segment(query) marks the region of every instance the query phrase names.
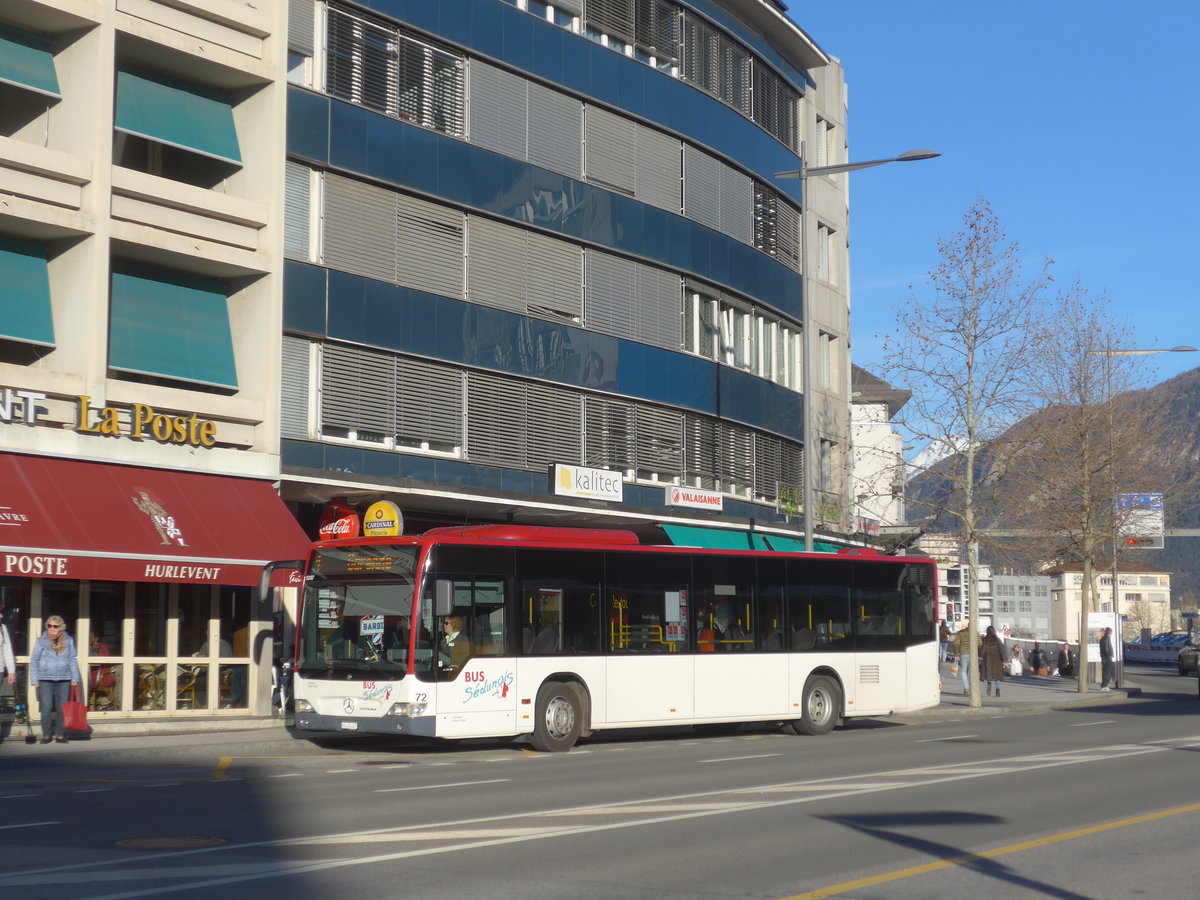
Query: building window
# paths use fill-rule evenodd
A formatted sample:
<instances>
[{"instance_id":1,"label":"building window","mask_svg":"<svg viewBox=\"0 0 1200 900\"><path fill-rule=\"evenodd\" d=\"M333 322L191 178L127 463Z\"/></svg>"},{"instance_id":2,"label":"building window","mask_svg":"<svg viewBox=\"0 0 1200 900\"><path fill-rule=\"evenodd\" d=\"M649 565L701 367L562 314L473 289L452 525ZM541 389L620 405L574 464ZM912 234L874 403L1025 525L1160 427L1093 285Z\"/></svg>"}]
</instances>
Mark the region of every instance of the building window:
<instances>
[{"instance_id":1,"label":"building window","mask_svg":"<svg viewBox=\"0 0 1200 900\"><path fill-rule=\"evenodd\" d=\"M799 270L800 228L799 210L774 190L756 181L753 185L753 246L794 270Z\"/></svg>"},{"instance_id":2,"label":"building window","mask_svg":"<svg viewBox=\"0 0 1200 900\"><path fill-rule=\"evenodd\" d=\"M417 38L392 25L331 4L328 10L326 52L326 89L330 94L387 115L444 133L459 136L464 135L465 87L465 58L460 54Z\"/></svg>"}]
</instances>

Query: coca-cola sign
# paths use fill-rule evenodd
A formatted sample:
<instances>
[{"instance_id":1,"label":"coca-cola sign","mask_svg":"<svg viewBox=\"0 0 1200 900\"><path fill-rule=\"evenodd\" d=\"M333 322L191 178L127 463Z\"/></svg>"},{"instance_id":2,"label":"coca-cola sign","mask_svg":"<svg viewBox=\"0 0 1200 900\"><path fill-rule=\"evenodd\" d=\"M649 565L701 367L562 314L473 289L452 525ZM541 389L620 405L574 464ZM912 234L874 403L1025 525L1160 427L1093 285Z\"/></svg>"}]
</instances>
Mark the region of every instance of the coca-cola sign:
<instances>
[{"instance_id":1,"label":"coca-cola sign","mask_svg":"<svg viewBox=\"0 0 1200 900\"><path fill-rule=\"evenodd\" d=\"M322 516L318 531L320 539L327 540L342 538L357 537L360 533L360 517L348 504L343 498L334 498L328 504Z\"/></svg>"}]
</instances>

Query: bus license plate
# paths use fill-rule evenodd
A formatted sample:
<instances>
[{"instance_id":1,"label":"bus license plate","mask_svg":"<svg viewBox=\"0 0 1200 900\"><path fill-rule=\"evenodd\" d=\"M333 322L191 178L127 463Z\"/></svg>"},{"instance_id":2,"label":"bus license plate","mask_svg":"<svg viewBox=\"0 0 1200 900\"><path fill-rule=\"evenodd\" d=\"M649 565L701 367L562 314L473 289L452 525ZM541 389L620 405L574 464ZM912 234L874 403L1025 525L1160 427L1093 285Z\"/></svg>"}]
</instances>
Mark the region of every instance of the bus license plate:
<instances>
[{"instance_id":1,"label":"bus license plate","mask_svg":"<svg viewBox=\"0 0 1200 900\"><path fill-rule=\"evenodd\" d=\"M350 731L356 731L358 728L358 723L350 721L343 721L341 724L341 730Z\"/></svg>"}]
</instances>

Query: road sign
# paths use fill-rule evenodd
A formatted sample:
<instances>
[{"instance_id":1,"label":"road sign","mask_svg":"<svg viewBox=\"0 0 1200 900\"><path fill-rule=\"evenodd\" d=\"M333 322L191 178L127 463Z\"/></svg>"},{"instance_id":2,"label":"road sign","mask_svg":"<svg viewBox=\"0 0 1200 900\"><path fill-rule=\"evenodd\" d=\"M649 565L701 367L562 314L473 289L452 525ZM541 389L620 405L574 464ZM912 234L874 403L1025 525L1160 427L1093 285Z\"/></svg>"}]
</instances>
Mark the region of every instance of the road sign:
<instances>
[{"instance_id":1,"label":"road sign","mask_svg":"<svg viewBox=\"0 0 1200 900\"><path fill-rule=\"evenodd\" d=\"M1116 532L1127 549L1163 549L1164 520L1163 501L1163 493L1117 493L1114 505L1117 518Z\"/></svg>"}]
</instances>

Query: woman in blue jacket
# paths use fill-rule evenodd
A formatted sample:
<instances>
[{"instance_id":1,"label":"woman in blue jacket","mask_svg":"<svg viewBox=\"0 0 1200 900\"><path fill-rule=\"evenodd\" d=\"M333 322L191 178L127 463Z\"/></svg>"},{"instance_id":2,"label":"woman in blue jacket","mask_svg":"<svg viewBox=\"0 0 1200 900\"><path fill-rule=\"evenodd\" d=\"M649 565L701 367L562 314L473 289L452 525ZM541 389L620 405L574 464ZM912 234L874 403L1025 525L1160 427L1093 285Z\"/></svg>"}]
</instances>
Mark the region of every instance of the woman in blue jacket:
<instances>
[{"instance_id":1,"label":"woman in blue jacket","mask_svg":"<svg viewBox=\"0 0 1200 900\"><path fill-rule=\"evenodd\" d=\"M30 657L29 675L31 685L36 688L41 715L41 744L51 743L52 725L54 723L54 740L60 743L66 743L63 708L69 697L71 685L79 685L80 677L75 644L65 628L65 623L61 616L51 615L45 621L45 631L36 641ZM57 712L56 724L53 716Z\"/></svg>"}]
</instances>

